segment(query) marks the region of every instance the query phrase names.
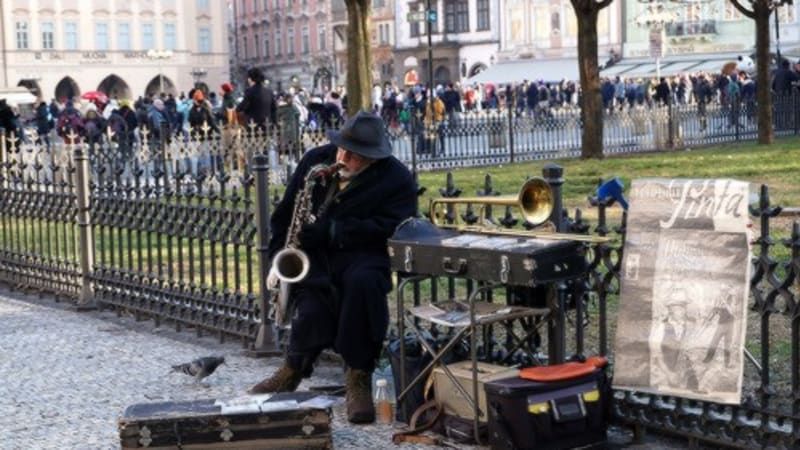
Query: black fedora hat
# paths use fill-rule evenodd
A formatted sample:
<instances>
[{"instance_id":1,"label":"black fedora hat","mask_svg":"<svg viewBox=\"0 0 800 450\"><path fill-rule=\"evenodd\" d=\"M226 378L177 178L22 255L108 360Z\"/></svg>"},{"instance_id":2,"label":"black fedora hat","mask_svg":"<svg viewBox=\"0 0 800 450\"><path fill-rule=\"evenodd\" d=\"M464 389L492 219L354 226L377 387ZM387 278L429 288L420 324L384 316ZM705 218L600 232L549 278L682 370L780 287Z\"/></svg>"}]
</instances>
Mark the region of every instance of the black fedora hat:
<instances>
[{"instance_id":1,"label":"black fedora hat","mask_svg":"<svg viewBox=\"0 0 800 450\"><path fill-rule=\"evenodd\" d=\"M385 127L381 118L374 114L362 111L346 121L340 130L328 130L327 136L332 144L367 158L374 159L382 159L391 156L392 152L391 146L385 135Z\"/></svg>"}]
</instances>

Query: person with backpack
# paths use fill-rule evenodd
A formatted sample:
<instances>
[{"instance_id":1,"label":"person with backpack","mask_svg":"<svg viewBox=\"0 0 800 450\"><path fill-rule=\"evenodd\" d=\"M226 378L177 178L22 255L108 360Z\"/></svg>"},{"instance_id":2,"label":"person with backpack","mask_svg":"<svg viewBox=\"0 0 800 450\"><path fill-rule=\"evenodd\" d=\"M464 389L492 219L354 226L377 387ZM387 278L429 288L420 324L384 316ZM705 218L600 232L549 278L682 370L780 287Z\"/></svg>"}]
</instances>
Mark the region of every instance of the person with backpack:
<instances>
[{"instance_id":1,"label":"person with backpack","mask_svg":"<svg viewBox=\"0 0 800 450\"><path fill-rule=\"evenodd\" d=\"M40 98L36 108L34 119L38 136L37 141L38 144L44 143L49 154L50 148L51 145L49 135L52 128L49 109L47 103Z\"/></svg>"},{"instance_id":2,"label":"person with backpack","mask_svg":"<svg viewBox=\"0 0 800 450\"><path fill-rule=\"evenodd\" d=\"M108 118L107 125L111 132L111 140L118 145L117 163L125 170L132 157L132 152L135 136L134 131L138 124L135 113L130 107L130 102L126 100L120 100L118 108L112 111L110 117Z\"/></svg>"},{"instance_id":3,"label":"person with backpack","mask_svg":"<svg viewBox=\"0 0 800 450\"><path fill-rule=\"evenodd\" d=\"M81 138L84 134L84 124L80 113L74 106L73 101L68 101L64 111L61 112L59 119L56 125L57 133L64 141L64 143L69 145L81 142ZM72 136L74 136L74 141L72 140Z\"/></svg>"},{"instance_id":4,"label":"person with backpack","mask_svg":"<svg viewBox=\"0 0 800 450\"><path fill-rule=\"evenodd\" d=\"M84 136L87 142L90 146L90 154L91 156L96 146L99 146L102 142L103 136L105 132L105 121L99 113L94 105L90 103L90 106L87 110L84 116Z\"/></svg>"},{"instance_id":5,"label":"person with backpack","mask_svg":"<svg viewBox=\"0 0 800 450\"><path fill-rule=\"evenodd\" d=\"M219 133L219 129L217 128L209 102L206 100L202 90L196 89L192 94L192 105L188 113L188 121L190 129L190 139L199 143L198 148L199 155L198 166L199 173L211 173L212 158L215 162L217 171L221 174L223 170L222 163L222 157L218 154L213 159L210 153L211 149L208 143L212 136Z\"/></svg>"}]
</instances>

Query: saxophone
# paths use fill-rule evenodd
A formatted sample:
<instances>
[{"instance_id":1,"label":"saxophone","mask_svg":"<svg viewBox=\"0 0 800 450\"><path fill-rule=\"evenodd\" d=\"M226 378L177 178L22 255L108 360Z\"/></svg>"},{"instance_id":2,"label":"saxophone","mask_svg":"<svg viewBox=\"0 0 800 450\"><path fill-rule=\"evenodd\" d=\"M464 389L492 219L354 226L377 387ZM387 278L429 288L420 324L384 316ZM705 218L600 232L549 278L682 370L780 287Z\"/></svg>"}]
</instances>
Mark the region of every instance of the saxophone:
<instances>
[{"instance_id":1,"label":"saxophone","mask_svg":"<svg viewBox=\"0 0 800 450\"><path fill-rule=\"evenodd\" d=\"M312 211L312 192L317 183L325 185L330 177L343 165L339 161L332 164L319 164L310 168L304 179L304 184L301 190L296 195L291 219L287 231L286 242L283 249L275 254L272 261L272 266L279 280L279 287L273 290L271 297L270 317L278 328L287 328L291 321L290 286L303 280L308 274L310 267L308 255L300 248L299 234L303 225L314 223L316 218Z\"/></svg>"}]
</instances>

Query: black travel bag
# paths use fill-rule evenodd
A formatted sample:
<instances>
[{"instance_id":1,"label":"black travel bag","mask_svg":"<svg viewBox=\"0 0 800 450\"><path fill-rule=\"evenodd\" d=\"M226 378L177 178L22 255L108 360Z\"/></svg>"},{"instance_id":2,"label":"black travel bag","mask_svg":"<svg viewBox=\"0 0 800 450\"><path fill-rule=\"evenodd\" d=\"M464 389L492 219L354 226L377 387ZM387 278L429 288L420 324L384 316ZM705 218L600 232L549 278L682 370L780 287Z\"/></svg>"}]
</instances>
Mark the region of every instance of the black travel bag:
<instances>
[{"instance_id":1,"label":"black travel bag","mask_svg":"<svg viewBox=\"0 0 800 450\"><path fill-rule=\"evenodd\" d=\"M542 382L518 377L496 380L485 384L489 417L489 440L492 449L567 449L586 446L603 446L606 442L606 435L610 392L604 370L596 367L590 374L568 379Z\"/></svg>"}]
</instances>

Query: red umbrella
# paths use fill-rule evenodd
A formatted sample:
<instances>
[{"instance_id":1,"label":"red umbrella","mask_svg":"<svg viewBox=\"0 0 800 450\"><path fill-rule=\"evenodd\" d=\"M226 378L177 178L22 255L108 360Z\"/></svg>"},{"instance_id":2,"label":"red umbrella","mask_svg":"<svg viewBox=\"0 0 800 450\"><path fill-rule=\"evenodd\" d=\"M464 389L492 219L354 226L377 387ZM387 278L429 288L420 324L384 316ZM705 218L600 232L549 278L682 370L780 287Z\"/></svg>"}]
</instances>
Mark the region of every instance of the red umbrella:
<instances>
[{"instance_id":1,"label":"red umbrella","mask_svg":"<svg viewBox=\"0 0 800 450\"><path fill-rule=\"evenodd\" d=\"M84 99L92 101L96 103L100 103L104 104L108 102L108 95L100 91L89 91L81 94L81 99Z\"/></svg>"}]
</instances>

